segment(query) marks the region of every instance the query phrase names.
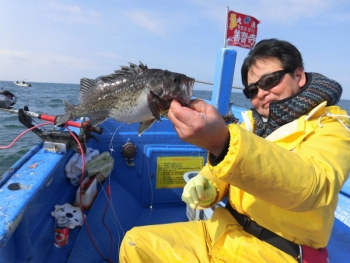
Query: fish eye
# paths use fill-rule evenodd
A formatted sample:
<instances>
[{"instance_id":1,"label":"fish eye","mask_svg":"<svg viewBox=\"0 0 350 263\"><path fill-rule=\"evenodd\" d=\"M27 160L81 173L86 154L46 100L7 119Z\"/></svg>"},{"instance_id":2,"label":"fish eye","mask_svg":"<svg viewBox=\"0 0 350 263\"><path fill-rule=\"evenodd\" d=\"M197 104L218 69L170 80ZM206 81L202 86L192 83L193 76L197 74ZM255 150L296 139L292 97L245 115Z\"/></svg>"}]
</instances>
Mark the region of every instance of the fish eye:
<instances>
[{"instance_id":1,"label":"fish eye","mask_svg":"<svg viewBox=\"0 0 350 263\"><path fill-rule=\"evenodd\" d=\"M178 76L174 77L173 76L172 81L175 83L179 83L181 81L180 77L176 77Z\"/></svg>"}]
</instances>

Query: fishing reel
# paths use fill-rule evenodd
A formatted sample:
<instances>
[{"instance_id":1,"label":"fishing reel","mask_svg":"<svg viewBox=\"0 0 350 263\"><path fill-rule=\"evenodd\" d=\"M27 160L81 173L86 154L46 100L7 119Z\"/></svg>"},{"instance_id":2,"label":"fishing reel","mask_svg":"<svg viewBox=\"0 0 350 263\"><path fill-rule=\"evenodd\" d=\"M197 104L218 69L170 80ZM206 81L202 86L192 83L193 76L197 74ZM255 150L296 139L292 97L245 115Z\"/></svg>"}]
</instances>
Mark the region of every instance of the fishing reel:
<instances>
[{"instance_id":1,"label":"fishing reel","mask_svg":"<svg viewBox=\"0 0 350 263\"><path fill-rule=\"evenodd\" d=\"M90 121L85 120L81 122L77 122L69 121L70 126L78 127L80 131L78 136L74 131L70 132L60 129L54 129L50 131L44 131L35 127L32 123L33 121L32 117L36 117L40 119L50 121L54 124L57 117L43 114L38 114L30 112L28 106L23 107L25 108L18 110L18 117L20 122L28 128L32 130L35 134L41 138L44 143L45 150L53 152L66 152L71 146L74 151L81 154L81 151L86 152L86 143L92 138L98 141L98 139L91 133L94 132L101 135L102 131L102 127L97 126L95 127L91 125ZM58 127L65 126L62 125ZM77 139L79 142L78 144Z\"/></svg>"}]
</instances>

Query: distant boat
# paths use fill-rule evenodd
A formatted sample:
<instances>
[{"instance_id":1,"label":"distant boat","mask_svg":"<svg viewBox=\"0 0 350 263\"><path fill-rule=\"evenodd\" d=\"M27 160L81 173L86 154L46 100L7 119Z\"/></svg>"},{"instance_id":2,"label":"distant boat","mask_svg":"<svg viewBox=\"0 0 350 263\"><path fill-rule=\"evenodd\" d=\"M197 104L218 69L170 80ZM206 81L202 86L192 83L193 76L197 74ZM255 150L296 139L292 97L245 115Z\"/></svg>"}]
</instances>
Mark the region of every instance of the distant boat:
<instances>
[{"instance_id":1,"label":"distant boat","mask_svg":"<svg viewBox=\"0 0 350 263\"><path fill-rule=\"evenodd\" d=\"M24 82L26 81L14 81L14 84L18 86L27 87L31 87L31 84L29 83Z\"/></svg>"},{"instance_id":2,"label":"distant boat","mask_svg":"<svg viewBox=\"0 0 350 263\"><path fill-rule=\"evenodd\" d=\"M9 108L16 103L17 99L15 95L9 91L5 90L1 87L0 92L0 108L4 109L8 109Z\"/></svg>"}]
</instances>

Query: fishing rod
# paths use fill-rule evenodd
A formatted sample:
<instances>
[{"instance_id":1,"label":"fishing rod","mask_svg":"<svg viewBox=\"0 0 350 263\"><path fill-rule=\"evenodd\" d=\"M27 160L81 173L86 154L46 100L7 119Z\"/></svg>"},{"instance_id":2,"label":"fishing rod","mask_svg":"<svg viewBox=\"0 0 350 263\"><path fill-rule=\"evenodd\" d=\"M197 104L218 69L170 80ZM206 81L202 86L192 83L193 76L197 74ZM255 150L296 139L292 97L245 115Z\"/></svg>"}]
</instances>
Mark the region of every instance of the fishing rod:
<instances>
[{"instance_id":1,"label":"fishing rod","mask_svg":"<svg viewBox=\"0 0 350 263\"><path fill-rule=\"evenodd\" d=\"M6 109L1 107L0 110L13 114L18 114L18 118L21 123L31 130L45 142L50 142L47 146L47 150L56 151L56 148L64 149L61 147L63 143L66 150L69 146L73 148L75 152L81 153L81 150L86 151L86 147L85 143L89 141L91 137L98 140L95 136L90 133L93 132L100 134L103 132L102 127L98 126L94 127L89 120L83 120L82 122L68 121L58 127L70 126L75 127L80 129L79 136L75 134L79 139L83 146L82 148L78 145L73 137L67 131L61 130L43 131L35 127L32 123L32 118L36 118L50 122L54 124L58 122L57 121L62 115L53 116L46 114L41 114L30 111L26 105L23 109L18 110L11 108Z\"/></svg>"},{"instance_id":2,"label":"fishing rod","mask_svg":"<svg viewBox=\"0 0 350 263\"><path fill-rule=\"evenodd\" d=\"M195 82L208 85L213 85L213 83L209 82L207 82L199 80L195 80ZM245 88L232 86L232 89L237 89L242 90Z\"/></svg>"},{"instance_id":3,"label":"fishing rod","mask_svg":"<svg viewBox=\"0 0 350 263\"><path fill-rule=\"evenodd\" d=\"M83 127L88 128L89 131L94 132L101 134L102 132L102 128L98 126L95 127L91 125L92 124L88 121L78 122L72 121L68 121L63 124L66 126L70 126L78 128L82 128ZM54 116L49 115L45 114L41 114L37 113L24 109L23 112L26 116L33 118L37 118L43 120L51 122L52 122L54 125L57 121L61 116L62 115ZM8 109L0 108L1 111L4 111L13 114L19 114L19 110L14 109L12 108Z\"/></svg>"}]
</instances>

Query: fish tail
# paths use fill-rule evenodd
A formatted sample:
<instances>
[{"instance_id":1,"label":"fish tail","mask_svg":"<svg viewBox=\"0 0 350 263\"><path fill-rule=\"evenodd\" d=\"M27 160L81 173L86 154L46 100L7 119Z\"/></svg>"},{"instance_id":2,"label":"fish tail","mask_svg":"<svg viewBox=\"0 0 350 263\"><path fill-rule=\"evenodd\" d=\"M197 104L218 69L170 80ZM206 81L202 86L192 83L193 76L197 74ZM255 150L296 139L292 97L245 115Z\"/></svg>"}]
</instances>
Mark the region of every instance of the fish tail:
<instances>
[{"instance_id":1,"label":"fish tail","mask_svg":"<svg viewBox=\"0 0 350 263\"><path fill-rule=\"evenodd\" d=\"M58 116L57 121L56 119L55 125L59 126L70 120L74 118L74 115L72 113L74 109L74 105L71 104L65 100L64 101L64 106L65 114L63 115Z\"/></svg>"}]
</instances>

